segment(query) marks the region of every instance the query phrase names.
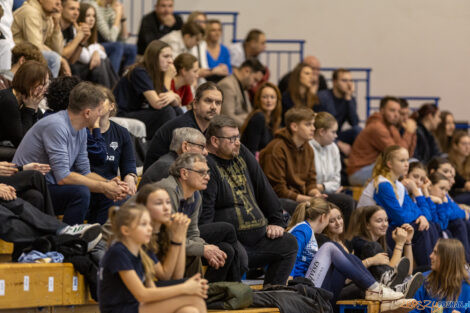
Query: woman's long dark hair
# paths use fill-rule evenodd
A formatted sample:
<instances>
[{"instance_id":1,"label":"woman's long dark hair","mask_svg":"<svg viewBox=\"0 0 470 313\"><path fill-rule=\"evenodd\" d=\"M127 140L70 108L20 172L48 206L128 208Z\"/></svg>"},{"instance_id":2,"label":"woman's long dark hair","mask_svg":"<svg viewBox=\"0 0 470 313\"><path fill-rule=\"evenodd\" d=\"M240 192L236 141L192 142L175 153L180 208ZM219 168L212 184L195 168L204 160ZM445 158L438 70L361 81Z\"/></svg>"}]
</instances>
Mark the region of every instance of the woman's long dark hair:
<instances>
[{"instance_id":1,"label":"woman's long dark hair","mask_svg":"<svg viewBox=\"0 0 470 313\"><path fill-rule=\"evenodd\" d=\"M166 255L170 247L171 238L168 230L163 223L160 227L160 231L157 233L154 232L150 241L148 245L149 250L155 253L159 261L164 261ZM146 206L149 195L156 191L161 190L165 190L168 194L168 190L165 189L154 184L147 184L141 188L137 194L136 199L136 203Z\"/></svg>"},{"instance_id":2,"label":"woman's long dark hair","mask_svg":"<svg viewBox=\"0 0 470 313\"><path fill-rule=\"evenodd\" d=\"M133 65L128 69L127 78L129 79L132 72L135 68L139 66L144 68L152 79L155 91L159 93L164 91L164 73L160 68L159 58L162 50L167 47L171 47L166 43L159 40L153 40L147 47L141 60Z\"/></svg>"}]
</instances>

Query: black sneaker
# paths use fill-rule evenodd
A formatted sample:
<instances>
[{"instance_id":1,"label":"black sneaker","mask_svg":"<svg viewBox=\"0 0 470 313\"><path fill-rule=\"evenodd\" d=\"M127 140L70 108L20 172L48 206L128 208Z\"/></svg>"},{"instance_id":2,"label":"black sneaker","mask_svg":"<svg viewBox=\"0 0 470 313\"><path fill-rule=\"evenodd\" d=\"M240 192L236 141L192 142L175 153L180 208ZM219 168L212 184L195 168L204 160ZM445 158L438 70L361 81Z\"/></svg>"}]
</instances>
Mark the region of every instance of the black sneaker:
<instances>
[{"instance_id":1,"label":"black sneaker","mask_svg":"<svg viewBox=\"0 0 470 313\"><path fill-rule=\"evenodd\" d=\"M408 258L406 257L402 257L397 265L394 269L384 272L382 275L380 282L387 286L391 288L393 288L397 285L403 283L404 280L407 276L409 271L410 266L410 262Z\"/></svg>"},{"instance_id":2,"label":"black sneaker","mask_svg":"<svg viewBox=\"0 0 470 313\"><path fill-rule=\"evenodd\" d=\"M424 281L424 276L419 272L414 275L407 281L401 284L396 285L395 287L395 291L402 292L405 296L405 298L412 298L416 292L422 285Z\"/></svg>"},{"instance_id":3,"label":"black sneaker","mask_svg":"<svg viewBox=\"0 0 470 313\"><path fill-rule=\"evenodd\" d=\"M99 224L97 225L93 225L93 227L90 227L83 232L79 237L84 241L88 243L87 251L90 252L98 243L101 240L102 236L101 230L101 226Z\"/></svg>"}]
</instances>

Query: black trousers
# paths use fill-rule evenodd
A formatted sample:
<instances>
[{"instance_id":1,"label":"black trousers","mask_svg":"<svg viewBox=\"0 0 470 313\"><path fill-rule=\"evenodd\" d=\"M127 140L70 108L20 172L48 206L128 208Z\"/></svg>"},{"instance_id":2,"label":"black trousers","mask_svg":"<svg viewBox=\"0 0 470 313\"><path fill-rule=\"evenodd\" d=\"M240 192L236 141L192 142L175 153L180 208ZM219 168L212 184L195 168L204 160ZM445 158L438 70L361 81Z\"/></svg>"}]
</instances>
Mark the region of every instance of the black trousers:
<instances>
[{"instance_id":1,"label":"black trousers","mask_svg":"<svg viewBox=\"0 0 470 313\"><path fill-rule=\"evenodd\" d=\"M50 194L48 190L44 176L39 171L22 171L10 176L0 176L0 182L11 186L15 188L17 192L17 196L30 203L36 208L42 212L49 215L55 216L54 210Z\"/></svg>"},{"instance_id":2,"label":"black trousers","mask_svg":"<svg viewBox=\"0 0 470 313\"><path fill-rule=\"evenodd\" d=\"M44 213L33 206L29 203L20 198L10 201L0 201L0 238L6 241L16 243L28 243L32 242L40 237L51 234L55 235L57 231L67 226L68 225L60 221L56 217Z\"/></svg>"},{"instance_id":3,"label":"black trousers","mask_svg":"<svg viewBox=\"0 0 470 313\"><path fill-rule=\"evenodd\" d=\"M228 255L223 267L218 269L212 268L209 265L204 276L209 282L226 281L240 281L243 274L247 269L247 264L241 264L240 255L244 253L243 248L237 240L236 231L232 224L224 222L216 222L208 224L199 225L200 236L209 244L212 244L217 246ZM202 258L203 264L207 265L206 259Z\"/></svg>"},{"instance_id":4,"label":"black trousers","mask_svg":"<svg viewBox=\"0 0 470 313\"><path fill-rule=\"evenodd\" d=\"M288 278L293 268L296 258L298 247L296 238L291 233L284 233L283 236L275 239L270 239L265 236L261 238L257 243L251 246L244 245L249 268L257 268L267 266L267 270L265 275L264 284L279 285L285 285Z\"/></svg>"}]
</instances>

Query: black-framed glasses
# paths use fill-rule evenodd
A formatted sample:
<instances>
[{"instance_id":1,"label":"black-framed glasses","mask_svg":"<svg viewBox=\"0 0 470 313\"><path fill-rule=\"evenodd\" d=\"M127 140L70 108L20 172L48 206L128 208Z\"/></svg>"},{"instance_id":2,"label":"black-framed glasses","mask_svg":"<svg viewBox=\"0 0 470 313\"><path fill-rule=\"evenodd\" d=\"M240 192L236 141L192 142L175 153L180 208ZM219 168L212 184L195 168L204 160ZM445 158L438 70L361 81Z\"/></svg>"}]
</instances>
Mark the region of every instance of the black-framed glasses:
<instances>
[{"instance_id":1,"label":"black-framed glasses","mask_svg":"<svg viewBox=\"0 0 470 313\"><path fill-rule=\"evenodd\" d=\"M197 170L189 168L184 168L187 170L197 173L203 177L206 176L210 176L210 170L203 170L205 169Z\"/></svg>"},{"instance_id":2,"label":"black-framed glasses","mask_svg":"<svg viewBox=\"0 0 470 313\"><path fill-rule=\"evenodd\" d=\"M187 142L187 143L197 146L202 150L203 150L207 147L206 146L205 144L200 144L188 141Z\"/></svg>"},{"instance_id":3,"label":"black-framed glasses","mask_svg":"<svg viewBox=\"0 0 470 313\"><path fill-rule=\"evenodd\" d=\"M240 135L236 135L236 136L227 137L223 136L215 136L218 138L228 139L232 144L236 142L237 140L240 141Z\"/></svg>"}]
</instances>

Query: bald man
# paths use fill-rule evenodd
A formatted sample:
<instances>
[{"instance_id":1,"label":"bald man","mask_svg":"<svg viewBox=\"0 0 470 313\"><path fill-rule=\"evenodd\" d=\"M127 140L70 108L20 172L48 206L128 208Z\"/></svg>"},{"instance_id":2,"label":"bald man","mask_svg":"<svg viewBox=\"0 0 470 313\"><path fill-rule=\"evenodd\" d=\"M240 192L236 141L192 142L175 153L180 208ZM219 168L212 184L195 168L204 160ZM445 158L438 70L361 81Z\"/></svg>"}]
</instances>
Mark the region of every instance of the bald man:
<instances>
[{"instance_id":1,"label":"bald man","mask_svg":"<svg viewBox=\"0 0 470 313\"><path fill-rule=\"evenodd\" d=\"M320 74L320 61L315 56L311 55L309 55L304 58L302 62L307 64L311 66L313 70L314 76L315 74L318 78L319 86L318 91L328 89L327 84L325 79L323 75ZM282 95L288 88L288 84L291 73L292 72L288 72L287 74L283 76L278 85L279 88Z\"/></svg>"}]
</instances>

